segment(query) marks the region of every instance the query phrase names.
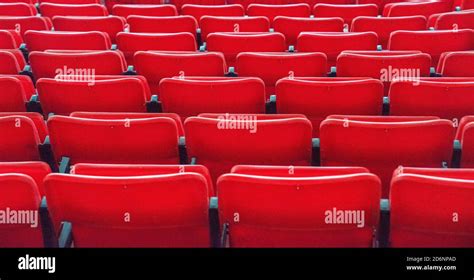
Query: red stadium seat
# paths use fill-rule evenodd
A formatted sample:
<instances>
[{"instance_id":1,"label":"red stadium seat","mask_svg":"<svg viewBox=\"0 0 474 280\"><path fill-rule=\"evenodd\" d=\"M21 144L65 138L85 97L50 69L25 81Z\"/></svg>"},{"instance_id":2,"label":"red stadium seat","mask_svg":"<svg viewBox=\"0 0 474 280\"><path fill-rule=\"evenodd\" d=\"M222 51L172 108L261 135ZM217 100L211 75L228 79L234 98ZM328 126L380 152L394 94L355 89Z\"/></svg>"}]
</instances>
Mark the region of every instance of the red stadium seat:
<instances>
[{"instance_id":1,"label":"red stadium seat","mask_svg":"<svg viewBox=\"0 0 474 280\"><path fill-rule=\"evenodd\" d=\"M276 5L285 5L295 3L297 3L297 1L283 0L227 0L227 3L232 4L238 4L242 5L246 10L250 4L257 4ZM304 1L307 3L311 3L312 0L310 1Z\"/></svg>"},{"instance_id":2,"label":"red stadium seat","mask_svg":"<svg viewBox=\"0 0 474 280\"><path fill-rule=\"evenodd\" d=\"M7 30L13 37L15 41L17 46L21 46L21 44L25 43L23 42L23 38L21 34L18 30Z\"/></svg>"},{"instance_id":3,"label":"red stadium seat","mask_svg":"<svg viewBox=\"0 0 474 280\"><path fill-rule=\"evenodd\" d=\"M20 3L35 4L39 1L35 0L2 0L2 3Z\"/></svg>"},{"instance_id":4,"label":"red stadium seat","mask_svg":"<svg viewBox=\"0 0 474 280\"><path fill-rule=\"evenodd\" d=\"M192 34L196 34L197 26L197 22L193 17L189 16L174 16L166 17L168 16L158 17L136 16L129 16L127 19L127 23L129 24L130 32L141 33L172 33L187 32Z\"/></svg>"},{"instance_id":5,"label":"red stadium seat","mask_svg":"<svg viewBox=\"0 0 474 280\"><path fill-rule=\"evenodd\" d=\"M205 178L201 174L187 172L167 175L123 177L110 177L58 174L51 174L45 180L45 184L49 207L54 225L58 232L60 221L69 221L72 225L72 233L75 247L210 247L210 240L208 210L209 206L208 189Z\"/></svg>"},{"instance_id":6,"label":"red stadium seat","mask_svg":"<svg viewBox=\"0 0 474 280\"><path fill-rule=\"evenodd\" d=\"M442 76L451 77L474 77L474 68L471 66L474 65L474 51L466 51L464 52L447 52L441 54L437 70Z\"/></svg>"},{"instance_id":7,"label":"red stadium seat","mask_svg":"<svg viewBox=\"0 0 474 280\"><path fill-rule=\"evenodd\" d=\"M117 43L118 47L125 55L128 65L135 65L134 58L134 54L138 51L147 51L151 50L164 51L196 51L197 47L195 38L193 34L184 32L180 33L130 33L122 32L117 35Z\"/></svg>"},{"instance_id":8,"label":"red stadium seat","mask_svg":"<svg viewBox=\"0 0 474 280\"><path fill-rule=\"evenodd\" d=\"M271 95L275 93L275 85L279 79L287 77L317 77L326 76L326 56L322 53L257 53L246 52L238 54L236 61L236 71L240 77L260 77L265 83L265 90L267 98Z\"/></svg>"},{"instance_id":9,"label":"red stadium seat","mask_svg":"<svg viewBox=\"0 0 474 280\"><path fill-rule=\"evenodd\" d=\"M39 8L42 16L52 18L55 16L108 16L108 12L104 5L96 4L65 4L45 3L41 3Z\"/></svg>"},{"instance_id":10,"label":"red stadium seat","mask_svg":"<svg viewBox=\"0 0 474 280\"><path fill-rule=\"evenodd\" d=\"M378 14L378 9L377 5L373 4L348 5L323 4L316 4L313 9L313 15L318 18L319 17L338 17L342 18L347 26L350 26L353 19L359 16L365 16L376 17Z\"/></svg>"},{"instance_id":11,"label":"red stadium seat","mask_svg":"<svg viewBox=\"0 0 474 280\"><path fill-rule=\"evenodd\" d=\"M19 47L19 46L16 39L15 38L14 34L8 30L0 30L0 49L15 49Z\"/></svg>"},{"instance_id":12,"label":"red stadium seat","mask_svg":"<svg viewBox=\"0 0 474 280\"><path fill-rule=\"evenodd\" d=\"M404 81L395 81L391 84L389 97L390 101L390 114L404 116L414 115L435 116L442 118L459 121L462 117L474 114L474 78L457 81L452 79L436 78L430 79L422 79L416 82Z\"/></svg>"},{"instance_id":13,"label":"red stadium seat","mask_svg":"<svg viewBox=\"0 0 474 280\"><path fill-rule=\"evenodd\" d=\"M26 112L26 105L27 99L25 91L21 82L17 79L13 77L0 77L0 91L1 95L0 110L2 112Z\"/></svg>"},{"instance_id":14,"label":"red stadium seat","mask_svg":"<svg viewBox=\"0 0 474 280\"><path fill-rule=\"evenodd\" d=\"M31 4L23 3L17 2L19 3L0 3L0 16L35 16L37 13L35 6Z\"/></svg>"},{"instance_id":15,"label":"red stadium seat","mask_svg":"<svg viewBox=\"0 0 474 280\"><path fill-rule=\"evenodd\" d=\"M0 132L5 136L0 138L0 161L39 161L40 157L38 147L40 141L37 129L33 121L27 117L18 115L14 115L10 116L0 117Z\"/></svg>"},{"instance_id":16,"label":"red stadium seat","mask_svg":"<svg viewBox=\"0 0 474 280\"><path fill-rule=\"evenodd\" d=\"M394 169L400 165L420 167L441 167L450 165L454 136L454 130L452 121L435 119L429 120L420 120L413 116L411 122L409 117L398 118L394 117L377 117L372 120L368 118L364 120L353 120L351 116L335 119L329 117L321 123L320 134L321 166L365 166L382 180L382 197L388 198L390 181Z\"/></svg>"},{"instance_id":17,"label":"red stadium seat","mask_svg":"<svg viewBox=\"0 0 474 280\"><path fill-rule=\"evenodd\" d=\"M24 36L27 47L29 51L61 50L107 50L111 48L111 43L110 39L106 33L96 31L82 32L65 32L43 31L33 31L31 30L26 32Z\"/></svg>"},{"instance_id":18,"label":"red stadium seat","mask_svg":"<svg viewBox=\"0 0 474 280\"><path fill-rule=\"evenodd\" d=\"M357 173L369 173L368 169L363 167L324 167L302 166L281 166L259 165L237 165L232 168L231 173L235 174L239 174L260 176L283 177L316 177L323 176L346 175Z\"/></svg>"},{"instance_id":19,"label":"red stadium seat","mask_svg":"<svg viewBox=\"0 0 474 280\"><path fill-rule=\"evenodd\" d=\"M30 119L34 124L39 136L40 143L43 143L48 133L45 121L42 115L38 113L34 112L0 112L0 117L13 116L22 116Z\"/></svg>"},{"instance_id":20,"label":"red stadium seat","mask_svg":"<svg viewBox=\"0 0 474 280\"><path fill-rule=\"evenodd\" d=\"M175 164L179 163L178 146L178 132L176 123L173 119L164 117L141 119L89 119L61 116L51 116L47 123L54 155L57 163L61 161L63 157L69 157L71 164L80 163L158 163Z\"/></svg>"},{"instance_id":21,"label":"red stadium seat","mask_svg":"<svg viewBox=\"0 0 474 280\"><path fill-rule=\"evenodd\" d=\"M8 51L0 50L0 74L18 74L19 72L23 70L23 69L20 65L21 62L18 61L18 57L15 56L10 50ZM22 63L24 68L25 63L23 59ZM18 50L20 53L22 52Z\"/></svg>"},{"instance_id":22,"label":"red stadium seat","mask_svg":"<svg viewBox=\"0 0 474 280\"><path fill-rule=\"evenodd\" d=\"M184 119L191 116L196 116L202 113L241 113L254 114L265 113L265 89L264 84L259 78L248 78L186 77L185 79L167 78L160 81L160 99L162 106L163 112L173 112L178 114Z\"/></svg>"},{"instance_id":23,"label":"red stadium seat","mask_svg":"<svg viewBox=\"0 0 474 280\"><path fill-rule=\"evenodd\" d=\"M330 176L286 177L275 177L238 174L226 174L220 178L217 185L220 220L221 224L228 226L228 246L233 247L372 247L374 243L373 234L378 229L379 207L381 194L380 181L375 175L368 173L355 173L347 175ZM343 209L358 209L365 219L355 217L352 221L341 224L337 224L332 216ZM237 212L240 219L234 219Z\"/></svg>"},{"instance_id":24,"label":"red stadium seat","mask_svg":"<svg viewBox=\"0 0 474 280\"><path fill-rule=\"evenodd\" d=\"M402 80L417 83L420 77L426 77L430 75L431 57L427 54L421 53L417 51L344 51L338 56L336 67L338 76L345 77L369 77L379 79L384 83L386 96L388 94L390 83L394 80Z\"/></svg>"},{"instance_id":25,"label":"red stadium seat","mask_svg":"<svg viewBox=\"0 0 474 280\"><path fill-rule=\"evenodd\" d=\"M340 18L311 18L293 17L277 16L273 22L273 27L275 31L284 34L288 46L291 45L296 46L297 38L301 32L342 32L343 30L344 21Z\"/></svg>"},{"instance_id":26,"label":"red stadium seat","mask_svg":"<svg viewBox=\"0 0 474 280\"><path fill-rule=\"evenodd\" d=\"M21 85L22 86L26 96L27 101L28 100L30 100L33 94L34 95L36 93L35 88L33 84L33 82L29 76L20 74L0 74L0 77L3 77L14 78L20 81Z\"/></svg>"},{"instance_id":27,"label":"red stadium seat","mask_svg":"<svg viewBox=\"0 0 474 280\"><path fill-rule=\"evenodd\" d=\"M252 16L265 16L269 19L270 23L273 23L274 18L278 16L299 17L309 17L311 14L311 9L309 5L304 3L297 3L299 4L278 5L256 4L250 4L247 8L247 15Z\"/></svg>"},{"instance_id":28,"label":"red stadium seat","mask_svg":"<svg viewBox=\"0 0 474 280\"><path fill-rule=\"evenodd\" d=\"M130 78L138 80L142 85L147 100L151 98L152 94L145 77L138 75L94 75L94 80L96 81L107 80L121 80L125 78L131 79ZM67 74L63 75L58 75L54 78L56 79L65 81L70 80L75 81L73 80L80 81L87 81L87 75L85 75L85 79L83 74L75 75L70 75Z\"/></svg>"},{"instance_id":29,"label":"red stadium seat","mask_svg":"<svg viewBox=\"0 0 474 280\"><path fill-rule=\"evenodd\" d=\"M474 10L467 10L465 11L461 11L436 14L431 15L428 22L429 27L433 27L438 30L449 29L474 29Z\"/></svg>"},{"instance_id":30,"label":"red stadium seat","mask_svg":"<svg viewBox=\"0 0 474 280\"><path fill-rule=\"evenodd\" d=\"M95 80L93 76L88 77L82 76L78 76L72 77L64 76L56 79L43 78L37 81L37 89L44 115L47 116L52 113L59 115L68 115L73 112L77 111L106 112L146 112L146 103L149 99L146 93L143 83L139 80L132 77L127 78L125 75L122 79L100 80Z\"/></svg>"},{"instance_id":31,"label":"red stadium seat","mask_svg":"<svg viewBox=\"0 0 474 280\"><path fill-rule=\"evenodd\" d=\"M399 166L393 173L392 179L403 174L414 174L419 175L439 177L444 178L459 179L463 179L470 180L474 178L474 172L473 174L474 169L464 168L435 168L413 167Z\"/></svg>"},{"instance_id":32,"label":"red stadium seat","mask_svg":"<svg viewBox=\"0 0 474 280\"><path fill-rule=\"evenodd\" d=\"M353 32L349 33L339 32L303 32L298 36L296 49L300 52L324 52L327 56L328 62L328 66L335 66L337 57L342 51L349 50L377 50L377 34L373 32Z\"/></svg>"},{"instance_id":33,"label":"red stadium seat","mask_svg":"<svg viewBox=\"0 0 474 280\"><path fill-rule=\"evenodd\" d=\"M117 16L120 16L126 18L131 15L152 16L177 16L178 14L175 5L134 5L118 4L113 6L112 13Z\"/></svg>"},{"instance_id":34,"label":"red stadium seat","mask_svg":"<svg viewBox=\"0 0 474 280\"><path fill-rule=\"evenodd\" d=\"M462 152L461 153L461 168L470 168L474 167L474 120L472 116L466 116L460 122L457 135L459 141L460 139Z\"/></svg>"},{"instance_id":35,"label":"red stadium seat","mask_svg":"<svg viewBox=\"0 0 474 280\"><path fill-rule=\"evenodd\" d=\"M170 118L175 121L178 131L179 136L182 137L184 136L184 128L180 116L174 113L127 113L105 112L74 112L70 114L71 117L91 119L103 119L107 120L120 119L139 119L148 118L163 117Z\"/></svg>"},{"instance_id":36,"label":"red stadium seat","mask_svg":"<svg viewBox=\"0 0 474 280\"><path fill-rule=\"evenodd\" d=\"M383 49L387 49L389 39L390 35L393 31L402 30L426 30L426 19L422 16L389 17L369 17L361 16L354 19L351 26L351 32L363 32L372 31L378 34L378 42L382 47Z\"/></svg>"},{"instance_id":37,"label":"red stadium seat","mask_svg":"<svg viewBox=\"0 0 474 280\"><path fill-rule=\"evenodd\" d=\"M382 110L383 85L379 80L366 78L298 78L293 79L287 78L278 81L275 88L277 112L281 114L288 114L299 113L303 114L312 122L313 130L313 136L318 138L320 123L328 116L334 114L359 115L380 115Z\"/></svg>"},{"instance_id":38,"label":"red stadium seat","mask_svg":"<svg viewBox=\"0 0 474 280\"><path fill-rule=\"evenodd\" d=\"M41 0L35 1L37 0L31 0L34 2L46 3L65 4L98 4L102 1L98 0Z\"/></svg>"},{"instance_id":39,"label":"red stadium seat","mask_svg":"<svg viewBox=\"0 0 474 280\"><path fill-rule=\"evenodd\" d=\"M39 216L34 214L39 210L41 198L35 181L29 176L22 174L0 174L0 209L9 209L13 211L21 211L30 217L32 223L16 224L0 224L0 248L8 248L6 247L20 248L43 247L43 236Z\"/></svg>"},{"instance_id":40,"label":"red stadium seat","mask_svg":"<svg viewBox=\"0 0 474 280\"><path fill-rule=\"evenodd\" d=\"M380 116L360 115L331 115L325 119L352 121L371 122L376 122L397 123L404 122L425 121L438 120L441 118L434 116Z\"/></svg>"},{"instance_id":41,"label":"red stadium seat","mask_svg":"<svg viewBox=\"0 0 474 280\"><path fill-rule=\"evenodd\" d=\"M53 18L53 23L55 31L99 31L107 33L113 43L115 43L115 38L118 33L124 31L125 26L125 22L123 18L118 17L114 16L100 17L77 17L69 16L65 17L61 16L57 16Z\"/></svg>"},{"instance_id":42,"label":"red stadium seat","mask_svg":"<svg viewBox=\"0 0 474 280\"><path fill-rule=\"evenodd\" d=\"M78 72L90 71L93 69L95 75L121 75L126 69L125 59L122 53L114 51L93 51L91 52L32 52L29 57L33 74L36 79L45 78L53 78L60 74L69 74L69 71Z\"/></svg>"},{"instance_id":43,"label":"red stadium seat","mask_svg":"<svg viewBox=\"0 0 474 280\"><path fill-rule=\"evenodd\" d=\"M474 196L474 171L470 171L471 178L453 178L454 173L444 177L444 173L452 173L447 169L439 169L438 174L426 175L408 171L395 176L392 180L390 198L390 246L395 247L464 247L474 247L474 207L472 203Z\"/></svg>"},{"instance_id":44,"label":"red stadium seat","mask_svg":"<svg viewBox=\"0 0 474 280\"><path fill-rule=\"evenodd\" d=\"M464 127L468 124L474 121L474 116L464 116L457 125L458 129L457 127L456 135L455 139L460 141L462 137L462 134L464 130Z\"/></svg>"},{"instance_id":45,"label":"red stadium seat","mask_svg":"<svg viewBox=\"0 0 474 280\"><path fill-rule=\"evenodd\" d=\"M233 166L237 164L304 165L311 165L311 124L308 119L298 118L259 120L257 115L236 115L222 114L216 118L196 117L189 117L185 122L186 145L189 159L195 158L198 164L207 166L214 181L222 174L230 171Z\"/></svg>"},{"instance_id":46,"label":"red stadium seat","mask_svg":"<svg viewBox=\"0 0 474 280\"><path fill-rule=\"evenodd\" d=\"M0 17L0 29L18 30L23 37L25 32L29 30L33 30L46 31L51 30L52 24L49 18L33 16L21 17L13 17L7 16L9 17Z\"/></svg>"},{"instance_id":47,"label":"red stadium seat","mask_svg":"<svg viewBox=\"0 0 474 280\"><path fill-rule=\"evenodd\" d=\"M1 73L4 74L16 74L25 68L26 64L27 64L24 56L22 51L19 49L1 49L0 53L2 53L5 60L6 65L2 65L1 67L5 67L5 73ZM14 60L8 57L5 53L9 53L13 55L14 56ZM20 71L14 71L17 69L16 64L20 70ZM7 70L10 69L12 70Z\"/></svg>"},{"instance_id":48,"label":"red stadium seat","mask_svg":"<svg viewBox=\"0 0 474 280\"><path fill-rule=\"evenodd\" d=\"M226 4L233 4L231 3L227 3L226 0L170 0L170 3L175 5L179 12L185 6L183 5L188 5L190 4L202 6L226 6Z\"/></svg>"},{"instance_id":49,"label":"red stadium seat","mask_svg":"<svg viewBox=\"0 0 474 280\"><path fill-rule=\"evenodd\" d=\"M301 118L306 119L305 115L301 114L232 114L212 113L203 113L198 115L198 117L205 118L218 119L222 119L223 117L236 118L245 118L249 119L250 117L248 116L254 117L257 121L264 120L280 120L284 119Z\"/></svg>"},{"instance_id":50,"label":"red stadium seat","mask_svg":"<svg viewBox=\"0 0 474 280\"><path fill-rule=\"evenodd\" d=\"M159 83L164 78L170 78L176 76L186 77L187 76L223 76L226 71L226 66L223 54L212 52L138 52L135 55L135 67L137 74L145 76L153 93L157 93L159 90ZM156 67L156 65L162 65L162 67Z\"/></svg>"},{"instance_id":51,"label":"red stadium seat","mask_svg":"<svg viewBox=\"0 0 474 280\"><path fill-rule=\"evenodd\" d=\"M190 172L197 173L203 176L206 180L208 188L209 197L214 196L213 184L209 172L205 166L201 165L165 165L137 164L133 165L129 164L83 164L77 164L71 167L71 173L78 175L105 176L121 177L134 176L144 176L155 175L172 174ZM2 167L0 163L0 173Z\"/></svg>"},{"instance_id":52,"label":"red stadium seat","mask_svg":"<svg viewBox=\"0 0 474 280\"><path fill-rule=\"evenodd\" d=\"M469 30L465 29L463 30L459 30L453 31L449 30L431 31L396 31L391 34L388 49L391 50L418 50L431 55L433 66L436 66L440 57L443 52L473 50L474 46L474 30Z\"/></svg>"},{"instance_id":53,"label":"red stadium seat","mask_svg":"<svg viewBox=\"0 0 474 280\"><path fill-rule=\"evenodd\" d=\"M210 33L221 32L268 32L270 28L269 20L265 17L239 17L217 16L202 16L200 22L201 36L204 41Z\"/></svg>"},{"instance_id":54,"label":"red stadium seat","mask_svg":"<svg viewBox=\"0 0 474 280\"><path fill-rule=\"evenodd\" d=\"M284 52L286 49L285 37L280 33L254 33L248 32L232 33L228 32L228 33L223 32L221 33L213 33L208 35L207 40L207 49L210 51L222 52L224 55L228 66L234 66L237 55L241 52Z\"/></svg>"},{"instance_id":55,"label":"red stadium seat","mask_svg":"<svg viewBox=\"0 0 474 280\"><path fill-rule=\"evenodd\" d=\"M209 16L230 17L242 17L245 15L244 8L240 5L235 4L223 5L204 5L188 4L184 4L181 9L181 15L188 15L193 16L199 23L203 16Z\"/></svg>"},{"instance_id":56,"label":"red stadium seat","mask_svg":"<svg viewBox=\"0 0 474 280\"><path fill-rule=\"evenodd\" d=\"M452 10L452 1L427 1L425 2L409 2L393 3L389 3L384 6L383 15L385 17L389 17L410 16L419 15L424 16L427 20L432 14L448 12Z\"/></svg>"},{"instance_id":57,"label":"red stadium seat","mask_svg":"<svg viewBox=\"0 0 474 280\"><path fill-rule=\"evenodd\" d=\"M0 162L0 174L2 175L6 173L17 173L21 174L26 175L32 178L36 184L40 197L44 196L45 194L43 185L43 181L46 176L51 173L51 169L50 169L49 165L44 162L36 161L30 161L26 162Z\"/></svg>"},{"instance_id":58,"label":"red stadium seat","mask_svg":"<svg viewBox=\"0 0 474 280\"><path fill-rule=\"evenodd\" d=\"M467 10L474 9L474 2L471 0L455 0L452 6L459 7L463 10Z\"/></svg>"}]
</instances>

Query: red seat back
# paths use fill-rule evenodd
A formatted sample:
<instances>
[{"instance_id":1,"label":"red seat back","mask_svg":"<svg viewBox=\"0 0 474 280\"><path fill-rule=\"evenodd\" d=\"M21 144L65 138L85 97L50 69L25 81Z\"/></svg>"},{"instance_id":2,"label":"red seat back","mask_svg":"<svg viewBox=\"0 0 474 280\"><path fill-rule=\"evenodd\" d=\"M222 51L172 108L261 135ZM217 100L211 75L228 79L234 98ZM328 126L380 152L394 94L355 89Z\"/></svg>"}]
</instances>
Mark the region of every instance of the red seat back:
<instances>
[{"instance_id":1,"label":"red seat back","mask_svg":"<svg viewBox=\"0 0 474 280\"><path fill-rule=\"evenodd\" d=\"M275 93L275 85L279 79L287 77L311 77L326 76L326 56L322 53L257 53L246 52L238 54L236 61L236 71L240 77L260 77L265 83L267 97Z\"/></svg>"},{"instance_id":2,"label":"red seat back","mask_svg":"<svg viewBox=\"0 0 474 280\"><path fill-rule=\"evenodd\" d=\"M202 113L237 113L252 114L265 113L265 91L264 84L259 78L209 78L189 77L184 79L168 78L163 79L160 83L160 99L162 106L163 112L173 112L177 113L184 119L191 116L196 116Z\"/></svg>"},{"instance_id":3,"label":"red seat back","mask_svg":"<svg viewBox=\"0 0 474 280\"><path fill-rule=\"evenodd\" d=\"M277 102L277 113L284 114L299 113L303 114L312 122L313 130L313 136L318 138L320 123L328 116L334 114L363 115L380 115L382 111L383 86L381 82L375 79L361 78L296 78L294 79L286 78L278 81L275 90Z\"/></svg>"},{"instance_id":4,"label":"red seat back","mask_svg":"<svg viewBox=\"0 0 474 280\"><path fill-rule=\"evenodd\" d=\"M38 212L41 198L35 181L29 176L22 174L0 174L0 209L10 209L10 211L22 211L30 219L26 223L16 224L6 224L2 223L0 226L0 247L3 248L9 247L20 248L43 247L43 240L41 226Z\"/></svg>"},{"instance_id":5,"label":"red seat back","mask_svg":"<svg viewBox=\"0 0 474 280\"><path fill-rule=\"evenodd\" d=\"M395 247L474 247L474 207L472 203L474 196L474 180L445 178L441 171L438 177L406 173L395 176L392 182L390 198L390 246Z\"/></svg>"},{"instance_id":6,"label":"red seat back","mask_svg":"<svg viewBox=\"0 0 474 280\"><path fill-rule=\"evenodd\" d=\"M111 48L111 43L110 39L106 33L96 31L82 32L64 32L42 31L36 31L30 30L25 33L25 41L29 51L61 50L107 50Z\"/></svg>"},{"instance_id":7,"label":"red seat back","mask_svg":"<svg viewBox=\"0 0 474 280\"><path fill-rule=\"evenodd\" d=\"M223 77L226 71L226 66L223 54L213 52L137 52L134 59L135 67L138 74L146 77L153 94L159 92L159 82L164 78L168 78L176 76L186 77L187 76L219 76ZM162 65L162 67L156 67L156 65Z\"/></svg>"},{"instance_id":8,"label":"red seat back","mask_svg":"<svg viewBox=\"0 0 474 280\"><path fill-rule=\"evenodd\" d=\"M40 160L40 156L38 148L40 141L37 129L33 121L25 116L15 115L10 116L0 117L0 130L2 135L5 135L0 140L0 161L36 161Z\"/></svg>"},{"instance_id":9,"label":"red seat back","mask_svg":"<svg viewBox=\"0 0 474 280\"><path fill-rule=\"evenodd\" d=\"M237 174L227 174L222 176L217 183L221 224L228 223L229 237L229 246L234 247L371 247L373 243L373 234L378 227L380 191L380 181L375 175L367 173L352 174L348 175L308 177L267 177ZM359 217L353 216L353 220L340 224L333 219L338 211L350 211L357 208Z\"/></svg>"},{"instance_id":10,"label":"red seat back","mask_svg":"<svg viewBox=\"0 0 474 280\"><path fill-rule=\"evenodd\" d=\"M117 41L118 49L124 53L129 65L134 65L134 54L139 51L196 51L197 47L195 38L193 34L185 32L177 33L130 33L122 32L117 35Z\"/></svg>"},{"instance_id":11,"label":"red seat back","mask_svg":"<svg viewBox=\"0 0 474 280\"><path fill-rule=\"evenodd\" d=\"M285 38L283 34L279 33L253 33L249 32L231 33L213 33L208 35L207 40L207 49L210 51L222 52L226 59L227 66L234 66L237 55L241 52L284 52L286 48Z\"/></svg>"},{"instance_id":12,"label":"red seat back","mask_svg":"<svg viewBox=\"0 0 474 280\"><path fill-rule=\"evenodd\" d=\"M45 183L49 209L57 232L61 221L67 221L72 223L72 231L75 247L210 247L208 212L208 187L205 179L202 175L195 173L182 173L178 174L148 176L126 177L109 177L57 174L51 174L46 178Z\"/></svg>"},{"instance_id":13,"label":"red seat back","mask_svg":"<svg viewBox=\"0 0 474 280\"><path fill-rule=\"evenodd\" d=\"M86 119L62 116L51 116L48 121L48 127L52 148L57 163L64 157L69 157L72 164L79 163L162 163L174 164L179 162L178 147L178 132L176 122L169 118L162 117L142 119Z\"/></svg>"},{"instance_id":14,"label":"red seat back","mask_svg":"<svg viewBox=\"0 0 474 280\"><path fill-rule=\"evenodd\" d=\"M77 76L77 80L73 77L64 76L60 78L53 79L43 78L37 81L37 88L44 115L47 116L52 113L59 115L68 115L73 112L78 111L85 111L98 112L102 111L109 112L146 112L146 108L145 103L148 101L143 83L139 79L123 77L122 79L100 80L95 80L93 74L85 76Z\"/></svg>"},{"instance_id":15,"label":"red seat back","mask_svg":"<svg viewBox=\"0 0 474 280\"><path fill-rule=\"evenodd\" d=\"M322 122L320 130L321 166L365 166L373 173L380 177L382 184L382 197L387 198L389 194L389 185L393 170L400 165L431 167L439 167L448 166L451 160L454 135L454 130L452 122L447 120L403 121L399 119L391 122L382 121L391 117L380 117L381 121L366 121L352 120L350 116L345 119L333 119L329 118Z\"/></svg>"},{"instance_id":16,"label":"red seat back","mask_svg":"<svg viewBox=\"0 0 474 280\"><path fill-rule=\"evenodd\" d=\"M188 158L196 158L198 164L202 164L208 167L214 181L222 174L230 171L233 166L237 164L309 165L311 161L311 124L307 119L299 118L264 120L258 120L258 115L235 115L223 114L216 118L192 117L185 120L185 129Z\"/></svg>"},{"instance_id":17,"label":"red seat back","mask_svg":"<svg viewBox=\"0 0 474 280\"><path fill-rule=\"evenodd\" d=\"M87 164L83 163L81 164L77 164L71 167L71 173L78 175L105 176L120 177L157 175L183 173L188 172L197 173L203 176L206 180L208 188L209 197L214 196L215 191L214 190L212 181L209 172L205 166L201 165L156 165L146 164L148 165L138 164L133 165L127 164Z\"/></svg>"}]
</instances>

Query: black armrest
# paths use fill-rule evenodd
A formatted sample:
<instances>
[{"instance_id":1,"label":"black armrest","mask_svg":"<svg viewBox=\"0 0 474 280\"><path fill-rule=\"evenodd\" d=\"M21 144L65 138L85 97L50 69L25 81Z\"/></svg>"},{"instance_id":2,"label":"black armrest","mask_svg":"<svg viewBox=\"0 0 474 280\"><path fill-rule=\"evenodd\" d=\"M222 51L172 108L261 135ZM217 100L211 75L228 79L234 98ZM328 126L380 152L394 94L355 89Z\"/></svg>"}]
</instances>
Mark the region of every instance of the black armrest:
<instances>
[{"instance_id":1,"label":"black armrest","mask_svg":"<svg viewBox=\"0 0 474 280\"><path fill-rule=\"evenodd\" d=\"M72 231L72 224L69 222L62 222L61 227L60 233L58 241L59 248L71 248L73 240Z\"/></svg>"},{"instance_id":2,"label":"black armrest","mask_svg":"<svg viewBox=\"0 0 474 280\"><path fill-rule=\"evenodd\" d=\"M43 111L40 103L37 94L33 95L32 95L30 99L26 104L26 108L28 112L36 112L40 114L43 114Z\"/></svg>"},{"instance_id":3,"label":"black armrest","mask_svg":"<svg viewBox=\"0 0 474 280\"><path fill-rule=\"evenodd\" d=\"M161 103L158 99L158 96L156 95L152 95L150 101L146 102L147 112L153 112L157 113L162 112Z\"/></svg>"},{"instance_id":4,"label":"black armrest","mask_svg":"<svg viewBox=\"0 0 474 280\"><path fill-rule=\"evenodd\" d=\"M31 80L32 80L34 84L35 82L35 80L33 74L31 70L31 66L30 65L26 65L23 70L18 74L22 75L29 76Z\"/></svg>"},{"instance_id":5,"label":"black armrest","mask_svg":"<svg viewBox=\"0 0 474 280\"><path fill-rule=\"evenodd\" d=\"M202 33L200 28L197 28L196 31L196 37L197 45L200 46L203 44Z\"/></svg>"},{"instance_id":6,"label":"black armrest","mask_svg":"<svg viewBox=\"0 0 474 280\"><path fill-rule=\"evenodd\" d=\"M387 97L383 97L383 104L382 111L382 115L387 116L389 115L390 107L390 101L388 95Z\"/></svg>"},{"instance_id":7,"label":"black armrest","mask_svg":"<svg viewBox=\"0 0 474 280\"><path fill-rule=\"evenodd\" d=\"M453 145L452 165L453 168L460 168L460 164L461 160L462 152L461 144L459 140L454 140Z\"/></svg>"},{"instance_id":8,"label":"black armrest","mask_svg":"<svg viewBox=\"0 0 474 280\"><path fill-rule=\"evenodd\" d=\"M43 143L39 145L39 149L41 160L49 164L50 167L52 171L57 172L58 170L54 158L50 142L50 140L49 136L46 136Z\"/></svg>"},{"instance_id":9,"label":"black armrest","mask_svg":"<svg viewBox=\"0 0 474 280\"><path fill-rule=\"evenodd\" d=\"M199 52L206 52L206 48L207 48L205 41L204 43L201 43L203 44L199 46Z\"/></svg>"},{"instance_id":10,"label":"black armrest","mask_svg":"<svg viewBox=\"0 0 474 280\"><path fill-rule=\"evenodd\" d=\"M388 199L381 199L380 202L380 219L378 237L378 246L381 247L388 247L389 245L390 220L390 203Z\"/></svg>"},{"instance_id":11,"label":"black armrest","mask_svg":"<svg viewBox=\"0 0 474 280\"><path fill-rule=\"evenodd\" d=\"M320 139L318 138L312 138L312 165L315 166L320 166Z\"/></svg>"},{"instance_id":12,"label":"black armrest","mask_svg":"<svg viewBox=\"0 0 474 280\"><path fill-rule=\"evenodd\" d=\"M220 245L221 248L225 248L229 247L229 227L228 223L224 223L223 226L221 234Z\"/></svg>"},{"instance_id":13,"label":"black armrest","mask_svg":"<svg viewBox=\"0 0 474 280\"><path fill-rule=\"evenodd\" d=\"M123 74L124 75L136 75L136 70L135 72L134 67L133 65L129 65L127 69Z\"/></svg>"},{"instance_id":14,"label":"black armrest","mask_svg":"<svg viewBox=\"0 0 474 280\"><path fill-rule=\"evenodd\" d=\"M269 114L276 114L276 95L271 95L269 100L266 103L266 113Z\"/></svg>"},{"instance_id":15,"label":"black armrest","mask_svg":"<svg viewBox=\"0 0 474 280\"><path fill-rule=\"evenodd\" d=\"M179 152L180 164L188 164L187 150L186 147L185 137L184 136L180 136L182 137L179 137L178 150Z\"/></svg>"},{"instance_id":16,"label":"black armrest","mask_svg":"<svg viewBox=\"0 0 474 280\"><path fill-rule=\"evenodd\" d=\"M26 43L21 43L20 47L19 48L20 52L21 51L24 58L27 63L29 60L29 52L27 48Z\"/></svg>"},{"instance_id":17,"label":"black armrest","mask_svg":"<svg viewBox=\"0 0 474 280\"><path fill-rule=\"evenodd\" d=\"M54 227L51 220L47 205L46 197L42 197L41 204L39 210L39 216L42 228L44 246L47 248L53 248L58 247L58 244L54 230Z\"/></svg>"},{"instance_id":18,"label":"black armrest","mask_svg":"<svg viewBox=\"0 0 474 280\"><path fill-rule=\"evenodd\" d=\"M217 197L211 197L209 203L210 201L209 208L209 213L210 233L211 245L213 248L217 248L220 246L219 243L219 226L218 205L218 201Z\"/></svg>"},{"instance_id":19,"label":"black armrest","mask_svg":"<svg viewBox=\"0 0 474 280\"><path fill-rule=\"evenodd\" d=\"M229 66L228 71L225 75L227 77L238 77L238 75L235 71L235 68L234 67L230 67Z\"/></svg>"},{"instance_id":20,"label":"black armrest","mask_svg":"<svg viewBox=\"0 0 474 280\"><path fill-rule=\"evenodd\" d=\"M61 160L59 168L59 173L64 173L66 174L70 172L70 158L68 157L62 157Z\"/></svg>"},{"instance_id":21,"label":"black armrest","mask_svg":"<svg viewBox=\"0 0 474 280\"><path fill-rule=\"evenodd\" d=\"M436 69L434 67L430 67L430 77L442 77L442 75L437 73L436 74Z\"/></svg>"}]
</instances>

